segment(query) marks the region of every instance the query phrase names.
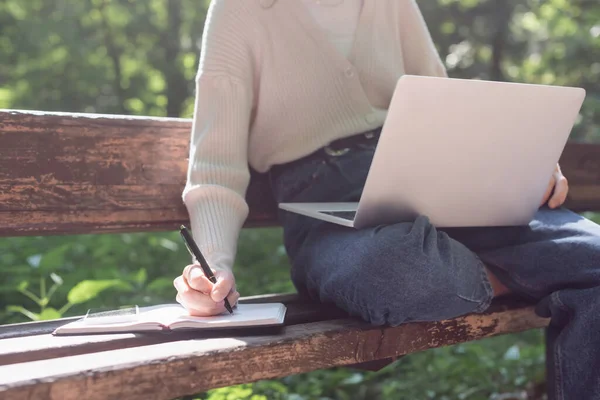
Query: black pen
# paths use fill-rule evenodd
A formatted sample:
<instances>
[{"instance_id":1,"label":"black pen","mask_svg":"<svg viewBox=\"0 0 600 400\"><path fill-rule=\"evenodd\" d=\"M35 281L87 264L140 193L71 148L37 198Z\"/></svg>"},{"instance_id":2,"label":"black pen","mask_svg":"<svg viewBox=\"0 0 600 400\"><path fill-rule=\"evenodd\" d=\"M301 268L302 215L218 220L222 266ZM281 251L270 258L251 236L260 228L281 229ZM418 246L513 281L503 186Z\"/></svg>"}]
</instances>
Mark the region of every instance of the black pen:
<instances>
[{"instance_id":1,"label":"black pen","mask_svg":"<svg viewBox=\"0 0 600 400\"><path fill-rule=\"evenodd\" d=\"M216 278L213 273L207 262L188 230L183 224L180 228L180 233L183 238L185 244L187 248L191 255L197 259L206 277L213 283L217 282ZM229 313L233 313L233 310L227 298L225 296L224 303L225 307Z\"/></svg>"}]
</instances>

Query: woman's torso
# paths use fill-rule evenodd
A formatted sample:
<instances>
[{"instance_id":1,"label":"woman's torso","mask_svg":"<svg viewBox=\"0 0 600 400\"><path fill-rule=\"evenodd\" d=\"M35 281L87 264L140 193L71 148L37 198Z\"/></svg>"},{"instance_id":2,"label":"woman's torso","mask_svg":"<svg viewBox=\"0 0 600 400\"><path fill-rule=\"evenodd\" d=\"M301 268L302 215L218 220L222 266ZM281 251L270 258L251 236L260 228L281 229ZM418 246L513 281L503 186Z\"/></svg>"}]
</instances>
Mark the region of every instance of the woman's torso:
<instances>
[{"instance_id":1,"label":"woman's torso","mask_svg":"<svg viewBox=\"0 0 600 400\"><path fill-rule=\"evenodd\" d=\"M398 24L399 8L396 1L365 1L359 11L352 41L345 54L333 44L328 35L303 2L295 0L278 0L260 15L260 28L256 37L262 45L256 59L255 82L255 112L250 129L249 152L250 164L259 171L264 171L272 165L301 157L336 139L378 127L383 123L397 80L405 73Z\"/></svg>"}]
</instances>

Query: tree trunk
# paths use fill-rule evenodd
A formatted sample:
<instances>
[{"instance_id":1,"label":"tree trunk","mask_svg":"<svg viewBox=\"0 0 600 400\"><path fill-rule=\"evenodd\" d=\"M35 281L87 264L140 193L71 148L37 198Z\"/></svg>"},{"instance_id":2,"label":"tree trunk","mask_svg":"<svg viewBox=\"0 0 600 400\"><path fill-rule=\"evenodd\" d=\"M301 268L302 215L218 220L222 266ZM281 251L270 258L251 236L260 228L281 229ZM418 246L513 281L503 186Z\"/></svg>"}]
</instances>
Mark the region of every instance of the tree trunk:
<instances>
[{"instance_id":1,"label":"tree trunk","mask_svg":"<svg viewBox=\"0 0 600 400\"><path fill-rule=\"evenodd\" d=\"M163 64L163 72L166 80L167 114L168 117L180 117L182 112L183 104L188 95L189 90L178 59L181 50L180 41L180 34L182 22L181 12L181 0L167 0L168 26L164 33L161 41L165 47L165 52L166 58Z\"/></svg>"},{"instance_id":2,"label":"tree trunk","mask_svg":"<svg viewBox=\"0 0 600 400\"><path fill-rule=\"evenodd\" d=\"M502 69L502 64L504 57L509 31L509 26L514 9L514 4L508 0L495 0L493 8L494 12L495 28L491 41L492 45L492 63L490 67L490 79L496 81L503 81L506 79Z\"/></svg>"}]
</instances>

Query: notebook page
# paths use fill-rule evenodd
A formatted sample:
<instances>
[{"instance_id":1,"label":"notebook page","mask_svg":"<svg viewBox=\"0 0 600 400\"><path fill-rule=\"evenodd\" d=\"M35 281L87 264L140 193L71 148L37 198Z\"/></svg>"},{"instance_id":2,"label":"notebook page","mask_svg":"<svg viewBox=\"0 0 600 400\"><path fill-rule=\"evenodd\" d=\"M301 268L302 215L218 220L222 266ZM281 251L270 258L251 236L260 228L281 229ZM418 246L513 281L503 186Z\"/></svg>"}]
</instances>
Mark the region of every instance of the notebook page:
<instances>
[{"instance_id":1,"label":"notebook page","mask_svg":"<svg viewBox=\"0 0 600 400\"><path fill-rule=\"evenodd\" d=\"M282 303L267 303L265 304L240 304L235 308L233 314L225 313L216 316L208 317L193 317L186 314L179 317L169 325L173 328L182 327L190 328L206 326L213 327L220 326L224 327L266 325L282 324L286 308Z\"/></svg>"},{"instance_id":2,"label":"notebook page","mask_svg":"<svg viewBox=\"0 0 600 400\"><path fill-rule=\"evenodd\" d=\"M68 334L102 333L117 332L152 331L159 331L165 328L165 321L169 322L173 320L178 316L187 312L182 307L174 308L179 306L168 306L163 306L143 307L139 309L139 314L130 316L126 319L114 323L115 319L99 317L87 320L85 318L64 325L59 327L53 332L55 335Z\"/></svg>"},{"instance_id":3,"label":"notebook page","mask_svg":"<svg viewBox=\"0 0 600 400\"><path fill-rule=\"evenodd\" d=\"M138 318L138 323L152 322L159 323L166 326L179 319L179 318L188 316L187 310L182 306L178 304L166 304L164 305L159 305L140 308L140 312Z\"/></svg>"},{"instance_id":4,"label":"notebook page","mask_svg":"<svg viewBox=\"0 0 600 400\"><path fill-rule=\"evenodd\" d=\"M171 329L200 329L204 328L258 326L283 324L286 308L282 303L269 303L267 304L241 304L234 308L234 314L224 313L220 315L209 317L191 317L185 308L177 304L160 305L140 308L138 316L130 321L117 323L103 323L99 322L91 324L80 320L66 324L56 329L54 334L74 334L147 331L159 331L167 327Z\"/></svg>"}]
</instances>

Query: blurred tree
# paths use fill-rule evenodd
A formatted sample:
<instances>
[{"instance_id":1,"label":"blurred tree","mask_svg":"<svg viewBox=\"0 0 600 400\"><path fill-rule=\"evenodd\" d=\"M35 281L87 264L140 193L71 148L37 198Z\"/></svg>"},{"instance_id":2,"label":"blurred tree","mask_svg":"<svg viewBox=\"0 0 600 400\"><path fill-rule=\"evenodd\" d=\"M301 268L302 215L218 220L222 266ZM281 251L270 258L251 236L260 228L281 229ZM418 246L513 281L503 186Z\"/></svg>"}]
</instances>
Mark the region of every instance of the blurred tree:
<instances>
[{"instance_id":1,"label":"blurred tree","mask_svg":"<svg viewBox=\"0 0 600 400\"><path fill-rule=\"evenodd\" d=\"M169 0L134 1L130 0L33 0L25 2L17 0L3 0L0 5L0 107L79 112L91 112L172 116L191 115L190 110L193 92L193 79L198 57L198 46L209 1Z\"/></svg>"},{"instance_id":2,"label":"blurred tree","mask_svg":"<svg viewBox=\"0 0 600 400\"><path fill-rule=\"evenodd\" d=\"M600 141L600 3L594 0L440 0L419 2L429 24L434 40L438 46L451 75L455 77L560 85L580 86L587 90L587 97L579 120L571 139L587 141Z\"/></svg>"},{"instance_id":3,"label":"blurred tree","mask_svg":"<svg viewBox=\"0 0 600 400\"><path fill-rule=\"evenodd\" d=\"M65 111L136 114L191 117L193 103L193 78L196 72L199 45L209 0L28 0L1 0L0 5L0 107ZM452 77L583 86L588 92L581 119L573 133L573 139L600 141L600 7L596 0L421 0L420 5Z\"/></svg>"}]
</instances>

